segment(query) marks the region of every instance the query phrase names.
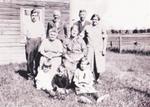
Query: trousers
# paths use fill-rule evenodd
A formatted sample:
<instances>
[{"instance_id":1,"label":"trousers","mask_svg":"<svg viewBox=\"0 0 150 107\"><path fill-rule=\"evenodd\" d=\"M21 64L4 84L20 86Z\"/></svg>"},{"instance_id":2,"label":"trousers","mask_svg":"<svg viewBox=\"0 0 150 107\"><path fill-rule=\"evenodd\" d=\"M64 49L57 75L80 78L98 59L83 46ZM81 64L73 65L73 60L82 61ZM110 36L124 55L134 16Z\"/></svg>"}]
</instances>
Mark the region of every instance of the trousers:
<instances>
[{"instance_id":1,"label":"trousers","mask_svg":"<svg viewBox=\"0 0 150 107\"><path fill-rule=\"evenodd\" d=\"M39 64L40 56L40 54L38 52L39 47L41 43L41 38L39 37L37 38L28 38L25 46L26 57L27 63L27 73L30 74L31 74L31 76L35 77L37 74L37 68Z\"/></svg>"}]
</instances>

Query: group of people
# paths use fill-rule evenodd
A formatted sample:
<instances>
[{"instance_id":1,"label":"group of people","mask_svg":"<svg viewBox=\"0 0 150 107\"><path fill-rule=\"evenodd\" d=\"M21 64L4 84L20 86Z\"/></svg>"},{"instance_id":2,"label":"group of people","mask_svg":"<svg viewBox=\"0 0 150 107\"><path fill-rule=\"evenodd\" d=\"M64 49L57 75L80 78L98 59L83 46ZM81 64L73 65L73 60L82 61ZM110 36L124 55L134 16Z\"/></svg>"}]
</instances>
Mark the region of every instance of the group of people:
<instances>
[{"instance_id":1,"label":"group of people","mask_svg":"<svg viewBox=\"0 0 150 107\"><path fill-rule=\"evenodd\" d=\"M35 80L35 84L37 89L42 90L47 90L50 94L60 93L67 94L69 89L74 89L76 94L80 96L80 98L88 94L92 95L98 102L99 97L96 95L97 91L93 85L98 82L100 78L101 73L105 71L105 57L107 40L107 36L104 28L100 21L101 20L98 14L93 14L91 18L91 22L86 21L86 10L79 10L79 16L80 20L76 22L72 25L70 29L62 22L61 17L61 12L56 9L53 13L53 20L48 23L46 33L44 29L44 25L40 23L39 18L39 13L36 9L32 9L31 14L30 13L31 23L30 27L26 31L25 35L27 40L25 49L26 51L27 67L28 75Z\"/></svg>"}]
</instances>

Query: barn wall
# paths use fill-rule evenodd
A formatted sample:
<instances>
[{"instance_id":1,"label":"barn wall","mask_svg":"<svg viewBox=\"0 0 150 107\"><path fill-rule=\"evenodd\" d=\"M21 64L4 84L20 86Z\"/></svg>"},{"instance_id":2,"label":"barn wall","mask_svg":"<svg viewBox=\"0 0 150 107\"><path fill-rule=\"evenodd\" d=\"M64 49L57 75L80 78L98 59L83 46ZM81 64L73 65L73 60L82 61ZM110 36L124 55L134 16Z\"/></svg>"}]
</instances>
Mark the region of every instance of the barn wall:
<instances>
[{"instance_id":1,"label":"barn wall","mask_svg":"<svg viewBox=\"0 0 150 107\"><path fill-rule=\"evenodd\" d=\"M3 64L13 62L20 62L25 61L25 52L24 47L25 45L23 41L23 37L21 34L21 29L20 12L20 8L23 7L33 7L35 6L40 7L44 7L45 9L45 28L48 22L48 21L52 20L52 14L53 10L57 9L61 10L62 14L62 19L65 21L69 21L69 4L67 0L65 0L62 2L63 0L44 0L46 1L36 0L0 0L0 64Z\"/></svg>"}]
</instances>

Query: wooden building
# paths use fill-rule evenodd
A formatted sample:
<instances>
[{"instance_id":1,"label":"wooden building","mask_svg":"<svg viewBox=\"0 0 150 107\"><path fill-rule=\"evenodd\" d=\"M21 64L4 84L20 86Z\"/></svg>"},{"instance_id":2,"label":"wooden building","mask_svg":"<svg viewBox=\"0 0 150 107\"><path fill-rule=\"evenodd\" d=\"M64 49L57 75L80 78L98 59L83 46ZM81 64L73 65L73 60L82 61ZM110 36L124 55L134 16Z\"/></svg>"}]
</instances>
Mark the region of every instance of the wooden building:
<instances>
[{"instance_id":1,"label":"wooden building","mask_svg":"<svg viewBox=\"0 0 150 107\"><path fill-rule=\"evenodd\" d=\"M22 30L23 24L25 20L24 20L27 14L28 14L28 10L30 10L34 8L38 8L40 10L42 18L43 23L45 23L45 29L48 22L48 21L52 20L52 16L53 10L60 10L62 14L62 19L66 22L70 21L69 20L69 0L0 0L0 64L12 63L17 62L22 62L26 61L25 56L25 47L24 37L22 34Z\"/></svg>"}]
</instances>

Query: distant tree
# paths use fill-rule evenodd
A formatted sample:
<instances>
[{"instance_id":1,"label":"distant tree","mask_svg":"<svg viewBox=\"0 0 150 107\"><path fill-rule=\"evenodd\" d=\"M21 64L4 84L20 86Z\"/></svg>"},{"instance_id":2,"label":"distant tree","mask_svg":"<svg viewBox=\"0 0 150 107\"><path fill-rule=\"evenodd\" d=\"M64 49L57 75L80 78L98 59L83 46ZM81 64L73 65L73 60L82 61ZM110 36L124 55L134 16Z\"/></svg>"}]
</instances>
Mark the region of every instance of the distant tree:
<instances>
[{"instance_id":1,"label":"distant tree","mask_svg":"<svg viewBox=\"0 0 150 107\"><path fill-rule=\"evenodd\" d=\"M118 33L121 34L122 34L122 30L118 30Z\"/></svg>"},{"instance_id":2,"label":"distant tree","mask_svg":"<svg viewBox=\"0 0 150 107\"><path fill-rule=\"evenodd\" d=\"M133 33L138 33L138 31L139 30L135 29L134 28Z\"/></svg>"},{"instance_id":3,"label":"distant tree","mask_svg":"<svg viewBox=\"0 0 150 107\"><path fill-rule=\"evenodd\" d=\"M115 34L118 34L119 33L118 30L115 30Z\"/></svg>"},{"instance_id":4,"label":"distant tree","mask_svg":"<svg viewBox=\"0 0 150 107\"><path fill-rule=\"evenodd\" d=\"M144 29L140 29L139 32L140 33L145 33L145 30Z\"/></svg>"},{"instance_id":5,"label":"distant tree","mask_svg":"<svg viewBox=\"0 0 150 107\"><path fill-rule=\"evenodd\" d=\"M125 30L125 34L129 34L129 30Z\"/></svg>"},{"instance_id":6,"label":"distant tree","mask_svg":"<svg viewBox=\"0 0 150 107\"><path fill-rule=\"evenodd\" d=\"M144 29L144 33L147 33L147 29Z\"/></svg>"},{"instance_id":7,"label":"distant tree","mask_svg":"<svg viewBox=\"0 0 150 107\"><path fill-rule=\"evenodd\" d=\"M113 29L111 29L111 33L114 34L115 32L115 30Z\"/></svg>"},{"instance_id":8,"label":"distant tree","mask_svg":"<svg viewBox=\"0 0 150 107\"><path fill-rule=\"evenodd\" d=\"M148 28L147 31L147 33L150 33L150 28Z\"/></svg>"}]
</instances>

